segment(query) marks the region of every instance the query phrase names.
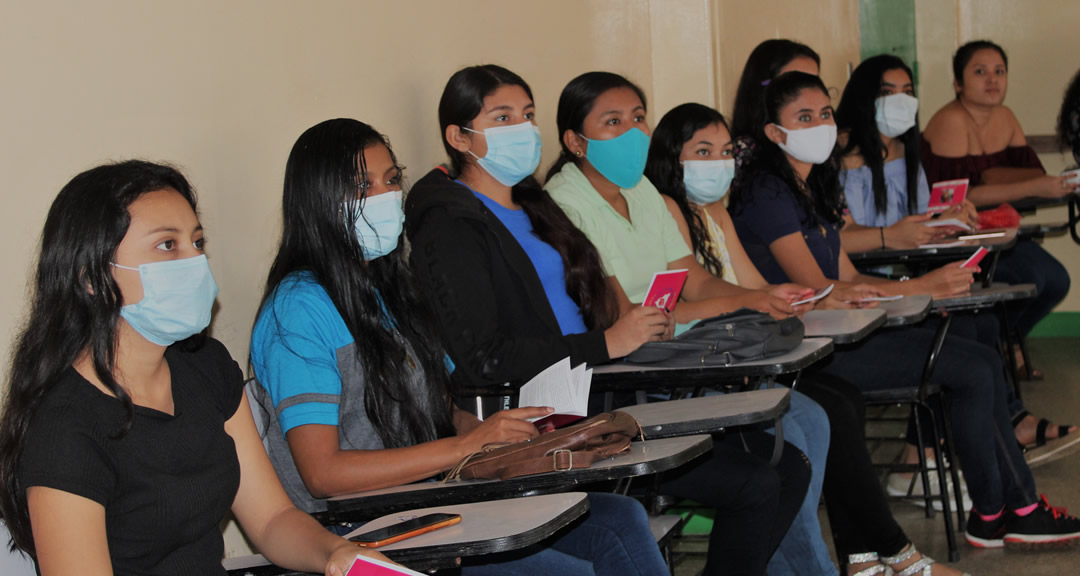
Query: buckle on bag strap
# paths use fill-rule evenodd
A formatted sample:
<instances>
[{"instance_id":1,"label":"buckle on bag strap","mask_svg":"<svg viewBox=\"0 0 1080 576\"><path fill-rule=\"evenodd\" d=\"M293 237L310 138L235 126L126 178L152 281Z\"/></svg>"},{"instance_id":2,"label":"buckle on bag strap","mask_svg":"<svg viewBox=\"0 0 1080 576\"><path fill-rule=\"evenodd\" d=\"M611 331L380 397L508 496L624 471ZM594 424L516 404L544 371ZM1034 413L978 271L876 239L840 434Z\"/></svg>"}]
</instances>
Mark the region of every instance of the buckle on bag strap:
<instances>
[{"instance_id":1,"label":"buckle on bag strap","mask_svg":"<svg viewBox=\"0 0 1080 576\"><path fill-rule=\"evenodd\" d=\"M568 471L573 469L573 451L566 449L560 449L552 452L553 460L553 471ZM559 454L567 454L567 467L563 468L559 468Z\"/></svg>"}]
</instances>

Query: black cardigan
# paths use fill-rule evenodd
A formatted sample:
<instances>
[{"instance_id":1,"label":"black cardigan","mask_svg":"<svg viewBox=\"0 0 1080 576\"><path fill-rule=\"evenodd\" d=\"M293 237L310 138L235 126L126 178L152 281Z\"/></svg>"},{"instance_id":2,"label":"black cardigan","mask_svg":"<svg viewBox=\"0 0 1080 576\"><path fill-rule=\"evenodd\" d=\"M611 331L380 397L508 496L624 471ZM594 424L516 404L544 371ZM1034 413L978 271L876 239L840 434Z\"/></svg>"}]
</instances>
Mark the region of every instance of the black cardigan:
<instances>
[{"instance_id":1,"label":"black cardigan","mask_svg":"<svg viewBox=\"0 0 1080 576\"><path fill-rule=\"evenodd\" d=\"M414 185L406 199L406 233L411 245L410 264L438 318L442 339L456 367L452 380L456 387L500 386L506 382L522 383L557 361L569 356L574 366L580 363L599 364L609 359L603 331L595 330L581 334L563 335L531 260L509 231L469 189L449 178L442 169L434 169Z\"/></svg>"}]
</instances>

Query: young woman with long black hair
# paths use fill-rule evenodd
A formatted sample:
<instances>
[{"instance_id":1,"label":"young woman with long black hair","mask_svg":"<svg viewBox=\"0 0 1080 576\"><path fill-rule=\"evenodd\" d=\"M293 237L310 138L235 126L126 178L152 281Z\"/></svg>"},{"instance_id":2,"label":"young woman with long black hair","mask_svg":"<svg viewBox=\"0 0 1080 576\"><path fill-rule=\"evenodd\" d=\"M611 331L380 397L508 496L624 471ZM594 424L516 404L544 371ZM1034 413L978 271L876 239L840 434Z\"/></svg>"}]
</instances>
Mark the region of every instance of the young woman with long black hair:
<instances>
[{"instance_id":1,"label":"young woman with long black hair","mask_svg":"<svg viewBox=\"0 0 1080 576\"><path fill-rule=\"evenodd\" d=\"M639 324L646 329L627 345L604 338L619 310L612 307L605 317L594 313L601 302L613 302L595 247L531 177L539 162L540 135L534 129L532 90L517 74L496 65L468 67L454 74L446 84L439 106L440 125L451 164L449 171L435 169L412 187L406 209L413 267L438 308L442 333L455 363L474 366L461 372L461 383L473 387L524 381L555 361L567 356L593 364L626 354L648 339L668 337L670 317L662 311L629 311L613 326ZM711 458L670 474L664 490L681 485L708 486L708 496L698 501L718 507L717 519L710 545L707 573L759 574L797 509L809 477L801 452L789 445L777 468L717 437ZM754 432L745 437L758 454L767 454L773 438ZM519 134L520 139L508 140L501 134Z\"/></svg>"},{"instance_id":2,"label":"young woman with long black hair","mask_svg":"<svg viewBox=\"0 0 1080 576\"><path fill-rule=\"evenodd\" d=\"M354 119L327 120L305 131L296 142L287 162L283 199L283 234L252 335L251 361L259 387L259 402L269 413L268 441L271 458L292 499L305 510L324 510L326 497L430 479L450 469L462 458L494 442L516 442L537 436L537 429L526 419L549 415L551 408L533 407L501 412L481 421L453 407L449 393L449 369L431 311L415 285L399 242L404 216L402 209L402 170L385 138L371 127ZM463 571L468 574L655 574L665 569L642 506L629 498L611 494L592 494L586 520L544 546L494 558L473 558Z\"/></svg>"},{"instance_id":3,"label":"young woman with long black hair","mask_svg":"<svg viewBox=\"0 0 1080 576\"><path fill-rule=\"evenodd\" d=\"M879 55L865 60L855 69L844 90L837 112L837 124L842 146L843 168L841 179L848 209L840 235L845 250L852 252L878 248L883 243L891 247L910 248L935 240L934 228L925 226L931 215L926 213L929 191L919 152L921 138L918 125L918 101L915 97L912 72L902 60L892 55ZM1009 385L1005 390L1017 440L1022 446L1034 448L1075 431L1075 427L1050 425L1050 421L1031 416ZM1000 331L997 316L992 314L966 315L955 316L950 333L963 336L995 349ZM963 205L950 209L941 218L958 218L975 228L978 222L974 205L965 200ZM1061 448L1060 443L1054 443L1043 453ZM1038 454L1028 454L1029 463Z\"/></svg>"},{"instance_id":4,"label":"young woman with long black hair","mask_svg":"<svg viewBox=\"0 0 1080 576\"><path fill-rule=\"evenodd\" d=\"M827 89L817 76L791 71L771 80L763 97L768 122L754 132L756 149L733 188L731 209L737 233L766 279L775 282L792 279L819 289L828 284L872 283L886 293L906 293L911 282L886 281L857 274L840 243L842 192L839 182L839 158L835 145L835 122ZM1012 437L1000 359L994 351L963 338L947 338L933 379L948 392L947 415L955 432L957 452L974 504L966 535L969 542L979 547L998 547L1006 544L1033 547L1080 538L1080 520L1067 516L1036 497L1034 479ZM910 366L917 366L933 340L933 329L916 328L879 333L852 347L836 352L823 369L863 388L885 389L912 386L915 380Z\"/></svg>"},{"instance_id":5,"label":"young woman with long black hair","mask_svg":"<svg viewBox=\"0 0 1080 576\"><path fill-rule=\"evenodd\" d=\"M704 105L688 103L675 107L661 119L653 133L645 174L665 197L668 208L698 260L714 274L753 288L765 287L767 283L751 262L738 239L731 219L721 200L725 196L734 173L731 138L724 117L717 111ZM931 562L916 551L892 515L865 444L865 405L857 387L836 377L808 371L799 379L798 390L821 405L829 416L831 434L823 490L838 554L845 559L848 573L863 576L884 571L884 565L902 571L914 566L915 572ZM939 574L960 574L951 568L938 566L933 571Z\"/></svg>"},{"instance_id":6,"label":"young woman with long black hair","mask_svg":"<svg viewBox=\"0 0 1080 576\"><path fill-rule=\"evenodd\" d=\"M608 282L624 310L643 300L652 274L663 269L688 269L687 281L674 315L685 325L706 317L748 306L783 318L794 312L789 303L810 293L806 288L792 285L771 286L764 290L749 290L715 277L696 262L654 186L643 176L651 129L645 119L646 101L642 90L623 76L606 72L590 72L573 79L560 94L557 121L562 146L559 159L549 171L546 189L600 252ZM799 393L793 393L791 410L784 417L785 438L805 453L812 466L811 483L796 518L769 562L769 572L780 574L795 573L806 569L825 574L836 573L821 540L816 511L829 441L828 420L820 406ZM684 482L671 487L678 494L710 503L718 498L711 484ZM722 561L721 533L715 524L710 545L710 567Z\"/></svg>"},{"instance_id":7,"label":"young woman with long black hair","mask_svg":"<svg viewBox=\"0 0 1080 576\"><path fill-rule=\"evenodd\" d=\"M230 508L255 546L276 564L296 570L343 575L359 551L354 545L330 533L292 505L278 481L260 441L244 394L242 373L221 343L205 336L217 290L204 250L206 241L191 186L176 169L140 160L100 166L79 174L62 189L50 208L43 233L30 315L16 345L0 432L0 509L15 546L34 557L42 576L74 574L226 574L221 564L224 548L220 525Z\"/></svg>"}]
</instances>

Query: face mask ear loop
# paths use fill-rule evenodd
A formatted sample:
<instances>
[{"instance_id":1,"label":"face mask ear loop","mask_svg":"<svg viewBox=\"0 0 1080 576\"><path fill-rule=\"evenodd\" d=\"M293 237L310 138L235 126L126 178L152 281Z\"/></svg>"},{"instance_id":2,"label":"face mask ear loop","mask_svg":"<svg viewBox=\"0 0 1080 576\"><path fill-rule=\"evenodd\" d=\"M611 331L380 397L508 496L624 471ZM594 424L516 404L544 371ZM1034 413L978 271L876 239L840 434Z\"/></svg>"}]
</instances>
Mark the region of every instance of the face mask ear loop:
<instances>
[{"instance_id":1,"label":"face mask ear loop","mask_svg":"<svg viewBox=\"0 0 1080 576\"><path fill-rule=\"evenodd\" d=\"M110 265L117 268L134 271L135 271L137 272L141 270L137 267L131 267L120 265L116 263L110 261Z\"/></svg>"}]
</instances>

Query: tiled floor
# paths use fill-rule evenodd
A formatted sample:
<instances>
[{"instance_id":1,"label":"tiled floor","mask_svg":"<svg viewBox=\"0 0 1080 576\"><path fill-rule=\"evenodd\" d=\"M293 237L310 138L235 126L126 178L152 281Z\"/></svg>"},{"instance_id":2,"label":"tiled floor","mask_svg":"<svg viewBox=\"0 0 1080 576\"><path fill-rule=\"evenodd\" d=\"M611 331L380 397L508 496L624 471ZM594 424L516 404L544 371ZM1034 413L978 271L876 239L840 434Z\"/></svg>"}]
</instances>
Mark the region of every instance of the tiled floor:
<instances>
[{"instance_id":1,"label":"tiled floor","mask_svg":"<svg viewBox=\"0 0 1080 576\"><path fill-rule=\"evenodd\" d=\"M1022 383L1026 407L1033 413L1063 423L1080 423L1080 340L1032 340L1029 346L1035 363L1047 375L1043 382ZM1051 552L1029 553L1006 550L976 550L962 541L959 533L960 559L955 566L975 576L1016 575L1080 575L1080 548ZM1034 472L1039 491L1046 494L1053 505L1071 507L1075 513L1080 513L1080 450L1037 468ZM927 519L921 509L909 504L897 503L892 506L894 514L908 535L922 551L935 558L943 560L947 558L947 549L941 517ZM699 554L677 555L676 576L694 576L702 571L703 559ZM679 549L689 552L703 544L688 542ZM828 534L826 514L822 510L822 522Z\"/></svg>"}]
</instances>

